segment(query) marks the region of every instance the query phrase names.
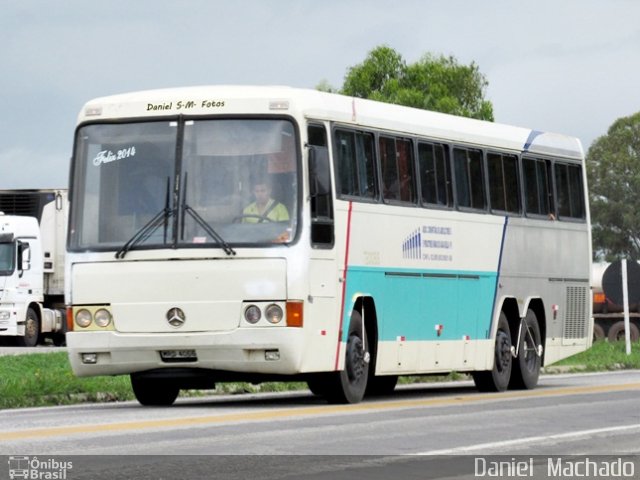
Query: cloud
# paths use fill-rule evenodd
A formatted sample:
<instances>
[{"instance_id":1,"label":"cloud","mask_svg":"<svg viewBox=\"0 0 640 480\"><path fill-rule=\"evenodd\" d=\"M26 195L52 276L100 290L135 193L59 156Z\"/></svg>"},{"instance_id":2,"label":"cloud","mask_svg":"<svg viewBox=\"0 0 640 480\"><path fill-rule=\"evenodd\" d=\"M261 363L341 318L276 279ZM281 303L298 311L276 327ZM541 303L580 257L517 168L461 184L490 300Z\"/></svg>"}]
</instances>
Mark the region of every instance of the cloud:
<instances>
[{"instance_id":1,"label":"cloud","mask_svg":"<svg viewBox=\"0 0 640 480\"><path fill-rule=\"evenodd\" d=\"M69 156L62 152L29 151L23 148L18 147L0 151L0 189L28 189L51 188L66 188L68 182Z\"/></svg>"},{"instance_id":2,"label":"cloud","mask_svg":"<svg viewBox=\"0 0 640 480\"><path fill-rule=\"evenodd\" d=\"M50 8L40 0L5 2L0 16L2 72L0 83L4 110L0 120L0 186L11 188L9 179L25 186L64 182L77 113L88 99L122 92L165 87L210 84L276 84L313 88L324 79L338 88L348 68L362 61L371 48L387 43L411 63L428 52L455 56L462 63L476 62L489 81L488 97L493 103L497 121L576 135L587 145L619 117L640 109L639 89L632 84L640 75L640 30L636 24L640 14L640 2L620 0L539 0L527 3L499 0L480 2L433 0L388 0L350 1L282 0L267 2L259 0L189 0L182 2L163 0L111 0L107 2L68 0ZM15 157L38 167L13 169Z\"/></svg>"}]
</instances>

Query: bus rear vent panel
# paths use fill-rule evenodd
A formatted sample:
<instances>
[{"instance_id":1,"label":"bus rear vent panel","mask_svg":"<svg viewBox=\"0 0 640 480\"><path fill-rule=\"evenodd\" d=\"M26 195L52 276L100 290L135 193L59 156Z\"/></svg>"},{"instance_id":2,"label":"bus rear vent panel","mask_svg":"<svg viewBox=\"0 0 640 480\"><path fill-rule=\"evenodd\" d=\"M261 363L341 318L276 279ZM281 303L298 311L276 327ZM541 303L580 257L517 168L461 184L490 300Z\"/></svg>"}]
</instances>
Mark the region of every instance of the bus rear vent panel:
<instances>
[{"instance_id":1,"label":"bus rear vent panel","mask_svg":"<svg viewBox=\"0 0 640 480\"><path fill-rule=\"evenodd\" d=\"M567 286L566 303L566 312L563 337L567 339L573 339L584 338L587 333L587 311L588 287Z\"/></svg>"}]
</instances>

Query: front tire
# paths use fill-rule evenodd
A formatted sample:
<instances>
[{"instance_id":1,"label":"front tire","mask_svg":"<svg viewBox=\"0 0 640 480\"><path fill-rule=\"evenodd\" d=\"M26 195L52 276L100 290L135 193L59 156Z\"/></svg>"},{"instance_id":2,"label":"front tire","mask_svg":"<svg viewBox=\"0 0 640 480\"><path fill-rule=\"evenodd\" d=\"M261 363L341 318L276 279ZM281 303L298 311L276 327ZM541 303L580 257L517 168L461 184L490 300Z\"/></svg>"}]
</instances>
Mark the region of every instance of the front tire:
<instances>
[{"instance_id":1,"label":"front tire","mask_svg":"<svg viewBox=\"0 0 640 480\"><path fill-rule=\"evenodd\" d=\"M495 357L493 369L490 371L473 372L472 374L475 384L479 391L484 392L500 392L504 391L508 388L512 370L511 335L509 325L505 314L501 311L499 319L494 352Z\"/></svg>"},{"instance_id":2,"label":"front tire","mask_svg":"<svg viewBox=\"0 0 640 480\"><path fill-rule=\"evenodd\" d=\"M25 322L25 332L23 336L17 338L17 345L23 347L33 347L38 344L40 337L40 321L35 311L29 307L27 311Z\"/></svg>"},{"instance_id":3,"label":"front tire","mask_svg":"<svg viewBox=\"0 0 640 480\"><path fill-rule=\"evenodd\" d=\"M330 403L359 403L363 398L366 390L369 373L369 363L370 359L369 348L365 330L360 313L354 310L352 313L349 327L345 357L345 368L339 372L332 372L329 377L329 381L327 385L326 396Z\"/></svg>"},{"instance_id":4,"label":"front tire","mask_svg":"<svg viewBox=\"0 0 640 480\"><path fill-rule=\"evenodd\" d=\"M144 406L169 406L174 403L179 393L179 388L168 380L150 378L135 374L131 374L131 383L134 394L139 403Z\"/></svg>"}]
</instances>

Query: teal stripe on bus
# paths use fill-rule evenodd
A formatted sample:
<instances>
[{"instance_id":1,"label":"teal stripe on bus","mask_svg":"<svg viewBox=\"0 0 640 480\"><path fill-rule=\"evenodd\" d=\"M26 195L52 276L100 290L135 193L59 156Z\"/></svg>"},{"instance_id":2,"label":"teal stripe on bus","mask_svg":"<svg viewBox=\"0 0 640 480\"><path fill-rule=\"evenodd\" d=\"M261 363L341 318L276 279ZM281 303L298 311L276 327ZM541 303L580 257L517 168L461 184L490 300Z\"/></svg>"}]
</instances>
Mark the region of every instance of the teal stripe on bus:
<instances>
[{"instance_id":1,"label":"teal stripe on bus","mask_svg":"<svg viewBox=\"0 0 640 480\"><path fill-rule=\"evenodd\" d=\"M354 299L361 295L373 297L377 313L379 341L396 341L399 337L408 341L478 339L487 339L489 335L497 277L497 272L489 272L398 269L358 266L351 266L348 270L348 278L343 325L347 325ZM442 326L438 335L438 325Z\"/></svg>"}]
</instances>

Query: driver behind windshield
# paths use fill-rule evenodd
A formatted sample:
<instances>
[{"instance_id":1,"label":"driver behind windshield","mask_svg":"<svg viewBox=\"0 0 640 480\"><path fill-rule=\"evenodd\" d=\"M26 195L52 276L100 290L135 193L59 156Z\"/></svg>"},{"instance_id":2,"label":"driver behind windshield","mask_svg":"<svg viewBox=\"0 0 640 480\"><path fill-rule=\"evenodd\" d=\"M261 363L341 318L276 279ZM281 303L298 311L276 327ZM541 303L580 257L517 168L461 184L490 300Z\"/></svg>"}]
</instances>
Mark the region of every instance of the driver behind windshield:
<instances>
[{"instance_id":1,"label":"driver behind windshield","mask_svg":"<svg viewBox=\"0 0 640 480\"><path fill-rule=\"evenodd\" d=\"M255 201L248 205L243 211L243 223L283 222L289 220L289 214L285 205L276 200L271 197L272 190L269 181L265 178L261 178L254 181L252 190L255 198Z\"/></svg>"}]
</instances>

